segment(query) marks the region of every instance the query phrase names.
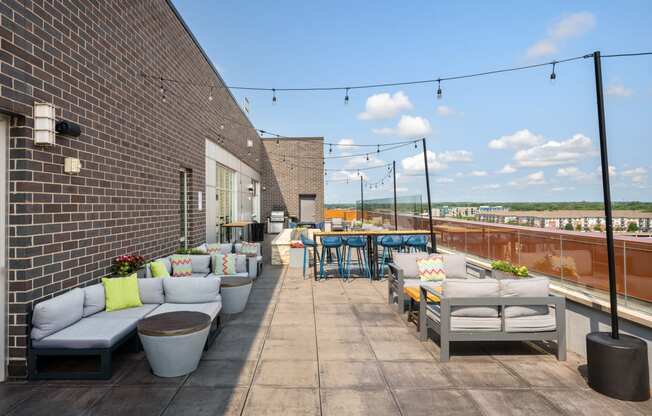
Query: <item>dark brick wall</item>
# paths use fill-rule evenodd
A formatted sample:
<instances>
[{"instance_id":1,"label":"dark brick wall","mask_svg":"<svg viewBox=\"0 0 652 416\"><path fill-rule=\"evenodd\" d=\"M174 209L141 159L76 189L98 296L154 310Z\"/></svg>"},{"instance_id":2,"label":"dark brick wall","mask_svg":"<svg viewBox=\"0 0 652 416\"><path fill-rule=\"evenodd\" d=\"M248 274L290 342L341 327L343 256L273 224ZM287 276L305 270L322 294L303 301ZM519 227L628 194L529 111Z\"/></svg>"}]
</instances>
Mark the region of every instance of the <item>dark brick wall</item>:
<instances>
[{"instance_id":1,"label":"dark brick wall","mask_svg":"<svg viewBox=\"0 0 652 416\"><path fill-rule=\"evenodd\" d=\"M266 219L272 209L281 207L291 216L299 217L299 194L316 194L317 221L323 221L324 196L323 137L310 137L303 138L263 139L265 154L262 169L263 185L267 190L263 193L262 210L262 218Z\"/></svg>"},{"instance_id":2,"label":"dark brick wall","mask_svg":"<svg viewBox=\"0 0 652 416\"><path fill-rule=\"evenodd\" d=\"M205 212L196 210L197 192L205 190L205 139L224 138L222 145L258 171L263 147L254 129L226 90L166 0L42 1L1 0L0 5L0 112L11 115L9 174L9 225L8 326L9 374L15 377L24 376L26 348L26 312L28 305L71 288L95 282L109 271L113 256L132 252L151 258L169 254L178 247L181 234L179 169L188 169L190 180L189 240L193 246L205 240ZM58 136L56 146L47 149L32 146L32 107L35 100L56 104L58 117L81 124L83 134L76 138ZM209 88L184 83L165 83L167 103L163 103L158 81L143 78L140 71L158 76L215 85L212 102L208 102ZM63 173L63 157L76 157L82 160L82 173L74 177ZM246 138L254 139L254 153L247 155Z\"/></svg>"}]
</instances>

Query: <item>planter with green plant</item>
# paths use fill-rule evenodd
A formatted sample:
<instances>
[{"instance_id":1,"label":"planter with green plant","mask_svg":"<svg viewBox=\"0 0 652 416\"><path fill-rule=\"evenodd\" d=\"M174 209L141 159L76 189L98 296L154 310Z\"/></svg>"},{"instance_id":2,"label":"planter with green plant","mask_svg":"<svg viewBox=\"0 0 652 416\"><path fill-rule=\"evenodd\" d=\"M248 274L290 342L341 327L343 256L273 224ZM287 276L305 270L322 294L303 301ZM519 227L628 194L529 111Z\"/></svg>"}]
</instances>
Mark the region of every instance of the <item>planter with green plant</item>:
<instances>
[{"instance_id":1,"label":"planter with green plant","mask_svg":"<svg viewBox=\"0 0 652 416\"><path fill-rule=\"evenodd\" d=\"M504 279L525 278L529 276L528 268L524 266L518 266L511 263L507 261L498 260L491 263L492 273L492 277L498 279Z\"/></svg>"}]
</instances>

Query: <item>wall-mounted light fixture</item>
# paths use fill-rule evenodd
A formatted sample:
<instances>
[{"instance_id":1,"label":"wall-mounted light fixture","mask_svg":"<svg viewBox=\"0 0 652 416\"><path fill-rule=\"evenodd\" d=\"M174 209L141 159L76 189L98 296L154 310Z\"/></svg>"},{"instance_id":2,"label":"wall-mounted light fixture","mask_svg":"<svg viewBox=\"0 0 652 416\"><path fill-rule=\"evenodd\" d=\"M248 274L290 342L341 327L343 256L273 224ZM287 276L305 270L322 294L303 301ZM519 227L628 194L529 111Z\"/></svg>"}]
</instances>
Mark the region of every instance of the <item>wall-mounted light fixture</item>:
<instances>
[{"instance_id":1,"label":"wall-mounted light fixture","mask_svg":"<svg viewBox=\"0 0 652 416\"><path fill-rule=\"evenodd\" d=\"M34 127L33 132L34 140L34 144L40 146L53 146L56 142L55 122L56 114L56 110L54 105L47 103L42 103L36 102L34 105Z\"/></svg>"},{"instance_id":2,"label":"wall-mounted light fixture","mask_svg":"<svg viewBox=\"0 0 652 416\"><path fill-rule=\"evenodd\" d=\"M66 157L64 161L64 173L71 174L79 174L81 169L81 163L79 159L70 157Z\"/></svg>"}]
</instances>

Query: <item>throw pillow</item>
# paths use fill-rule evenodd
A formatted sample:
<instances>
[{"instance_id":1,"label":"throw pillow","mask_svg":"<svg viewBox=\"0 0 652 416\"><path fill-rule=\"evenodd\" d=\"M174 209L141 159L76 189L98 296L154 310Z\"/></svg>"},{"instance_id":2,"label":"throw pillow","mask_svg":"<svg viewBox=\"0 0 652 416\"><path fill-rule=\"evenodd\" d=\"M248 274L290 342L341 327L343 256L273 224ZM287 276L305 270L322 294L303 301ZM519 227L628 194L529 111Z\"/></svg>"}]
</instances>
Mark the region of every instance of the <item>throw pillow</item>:
<instances>
[{"instance_id":1,"label":"throw pillow","mask_svg":"<svg viewBox=\"0 0 652 416\"><path fill-rule=\"evenodd\" d=\"M213 273L220 275L232 275L236 274L236 254L226 254L218 253L213 255L213 262L212 260L213 268Z\"/></svg>"},{"instance_id":2,"label":"throw pillow","mask_svg":"<svg viewBox=\"0 0 652 416\"><path fill-rule=\"evenodd\" d=\"M109 312L134 307L143 306L140 298L137 277L136 273L130 276L121 278L103 278L102 283L104 287L106 311Z\"/></svg>"},{"instance_id":3,"label":"throw pillow","mask_svg":"<svg viewBox=\"0 0 652 416\"><path fill-rule=\"evenodd\" d=\"M173 274L171 275L174 277L188 277L192 276L192 261L190 255L173 255L171 258L171 262Z\"/></svg>"},{"instance_id":4,"label":"throw pillow","mask_svg":"<svg viewBox=\"0 0 652 416\"><path fill-rule=\"evenodd\" d=\"M212 254L216 253L220 251L220 244L212 243L211 244L207 244L206 249L206 250L208 254Z\"/></svg>"},{"instance_id":5,"label":"throw pillow","mask_svg":"<svg viewBox=\"0 0 652 416\"><path fill-rule=\"evenodd\" d=\"M430 255L430 256L417 260L417 264L419 271L419 276L421 281L439 281L444 280L446 276L444 266L443 256L439 255Z\"/></svg>"},{"instance_id":6,"label":"throw pillow","mask_svg":"<svg viewBox=\"0 0 652 416\"><path fill-rule=\"evenodd\" d=\"M152 277L159 278L170 277L170 275L166 267L162 262L154 261L154 262L150 263L150 269Z\"/></svg>"},{"instance_id":7,"label":"throw pillow","mask_svg":"<svg viewBox=\"0 0 652 416\"><path fill-rule=\"evenodd\" d=\"M258 246L256 243L242 242L241 245L239 254L248 255L257 255L258 251Z\"/></svg>"}]
</instances>

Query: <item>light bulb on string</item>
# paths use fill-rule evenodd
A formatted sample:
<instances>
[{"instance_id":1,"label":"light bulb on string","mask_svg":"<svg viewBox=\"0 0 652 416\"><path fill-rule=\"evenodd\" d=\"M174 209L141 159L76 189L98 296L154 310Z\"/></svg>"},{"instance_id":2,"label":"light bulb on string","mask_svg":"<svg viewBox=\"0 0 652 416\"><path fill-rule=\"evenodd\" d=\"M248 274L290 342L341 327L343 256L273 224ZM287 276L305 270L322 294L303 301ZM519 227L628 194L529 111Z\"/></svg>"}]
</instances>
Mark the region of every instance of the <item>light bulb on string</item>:
<instances>
[{"instance_id":1,"label":"light bulb on string","mask_svg":"<svg viewBox=\"0 0 652 416\"><path fill-rule=\"evenodd\" d=\"M329 153L332 153L333 149L332 145L333 144L329 145Z\"/></svg>"},{"instance_id":2,"label":"light bulb on string","mask_svg":"<svg viewBox=\"0 0 652 416\"><path fill-rule=\"evenodd\" d=\"M211 86L208 99L210 103L213 99L213 94L212 96L213 86Z\"/></svg>"},{"instance_id":3,"label":"light bulb on string","mask_svg":"<svg viewBox=\"0 0 652 416\"><path fill-rule=\"evenodd\" d=\"M553 84L556 79L555 67L557 62L555 61L553 61L552 66L552 71L550 75L550 80Z\"/></svg>"},{"instance_id":4,"label":"light bulb on string","mask_svg":"<svg viewBox=\"0 0 652 416\"><path fill-rule=\"evenodd\" d=\"M414 148L417 149L418 147L417 141L415 141L414 144Z\"/></svg>"},{"instance_id":5,"label":"light bulb on string","mask_svg":"<svg viewBox=\"0 0 652 416\"><path fill-rule=\"evenodd\" d=\"M277 103L276 91L274 87L272 90L273 93L272 102L273 105Z\"/></svg>"},{"instance_id":6,"label":"light bulb on string","mask_svg":"<svg viewBox=\"0 0 652 416\"><path fill-rule=\"evenodd\" d=\"M344 100L344 104L347 105L349 102L349 96L348 91L349 93L349 88L346 88L345 96Z\"/></svg>"},{"instance_id":7,"label":"light bulb on string","mask_svg":"<svg viewBox=\"0 0 652 416\"><path fill-rule=\"evenodd\" d=\"M437 94L437 99L442 99L442 93L441 84L441 80L439 79L436 81L438 82L438 86L436 94Z\"/></svg>"},{"instance_id":8,"label":"light bulb on string","mask_svg":"<svg viewBox=\"0 0 652 416\"><path fill-rule=\"evenodd\" d=\"M380 153L380 147L378 144L377 149L377 153Z\"/></svg>"},{"instance_id":9,"label":"light bulb on string","mask_svg":"<svg viewBox=\"0 0 652 416\"><path fill-rule=\"evenodd\" d=\"M369 161L369 154L367 154L366 157L366 161Z\"/></svg>"}]
</instances>

